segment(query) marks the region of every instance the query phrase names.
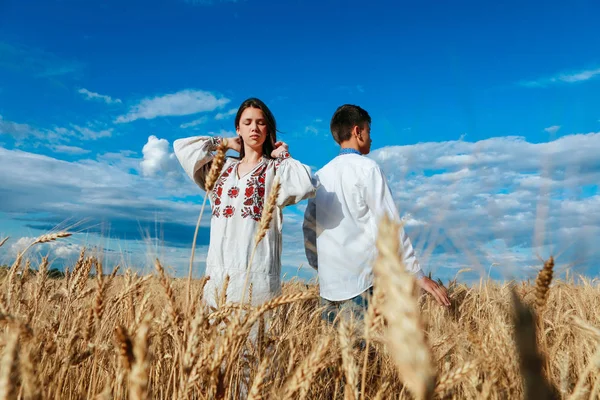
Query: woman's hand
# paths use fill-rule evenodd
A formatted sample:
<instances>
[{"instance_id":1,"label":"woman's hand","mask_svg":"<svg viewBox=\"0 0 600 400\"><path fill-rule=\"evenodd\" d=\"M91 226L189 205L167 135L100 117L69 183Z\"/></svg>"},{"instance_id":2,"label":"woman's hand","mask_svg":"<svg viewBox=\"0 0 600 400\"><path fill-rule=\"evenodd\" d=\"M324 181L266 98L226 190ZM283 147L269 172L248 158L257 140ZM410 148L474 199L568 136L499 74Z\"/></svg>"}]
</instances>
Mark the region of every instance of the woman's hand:
<instances>
[{"instance_id":1,"label":"woman's hand","mask_svg":"<svg viewBox=\"0 0 600 400\"><path fill-rule=\"evenodd\" d=\"M279 141L274 144L275 148L271 153L271 157L276 158L280 157L283 153L288 152L289 146L284 142Z\"/></svg>"},{"instance_id":2,"label":"woman's hand","mask_svg":"<svg viewBox=\"0 0 600 400\"><path fill-rule=\"evenodd\" d=\"M235 151L239 153L241 152L241 140L239 136L231 138L227 138L227 148Z\"/></svg>"}]
</instances>

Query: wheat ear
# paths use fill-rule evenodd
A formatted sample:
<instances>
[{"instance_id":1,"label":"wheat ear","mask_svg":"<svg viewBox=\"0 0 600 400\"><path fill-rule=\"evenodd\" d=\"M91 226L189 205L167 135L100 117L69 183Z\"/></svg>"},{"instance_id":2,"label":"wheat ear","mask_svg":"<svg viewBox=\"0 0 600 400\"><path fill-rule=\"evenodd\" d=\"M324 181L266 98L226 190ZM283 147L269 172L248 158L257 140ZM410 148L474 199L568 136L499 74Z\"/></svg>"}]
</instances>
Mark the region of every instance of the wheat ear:
<instances>
[{"instance_id":1,"label":"wheat ear","mask_svg":"<svg viewBox=\"0 0 600 400\"><path fill-rule=\"evenodd\" d=\"M268 358L264 358L260 364L251 387L248 397L248 400L260 400L263 398L261 394L264 387L264 380L267 373L268 364L272 361Z\"/></svg>"},{"instance_id":2,"label":"wheat ear","mask_svg":"<svg viewBox=\"0 0 600 400\"><path fill-rule=\"evenodd\" d=\"M440 396L450 390L459 382L471 374L475 370L480 366L476 361L470 361L461 365L455 369L441 376L438 381L435 391Z\"/></svg>"},{"instance_id":3,"label":"wheat ear","mask_svg":"<svg viewBox=\"0 0 600 400\"><path fill-rule=\"evenodd\" d=\"M388 323L386 334L392 358L396 365L401 378L416 399L431 399L435 386L435 369L432 362L430 349L427 344L422 322L420 316L420 310L415 293L415 277L406 271L400 252L399 235L399 224L392 222L386 215L380 220L378 237L376 244L379 254L374 266L376 285L386 294L381 306L381 310Z\"/></svg>"},{"instance_id":4,"label":"wheat ear","mask_svg":"<svg viewBox=\"0 0 600 400\"><path fill-rule=\"evenodd\" d=\"M241 298L241 302L244 303L246 293L248 289L248 285L251 265L257 248L259 244L264 237L269 229L273 216L273 214L276 208L277 200L281 186L279 176L275 176L267 201L263 209L258 230L255 236L255 242L248 264L246 271L246 275Z\"/></svg>"},{"instance_id":5,"label":"wheat ear","mask_svg":"<svg viewBox=\"0 0 600 400\"><path fill-rule=\"evenodd\" d=\"M139 328L135 338L133 349L134 361L129 379L130 386L129 391L130 399L137 400L143 400L149 397L148 388L150 367L149 346L149 335L150 325L148 321L144 321Z\"/></svg>"},{"instance_id":6,"label":"wheat ear","mask_svg":"<svg viewBox=\"0 0 600 400\"><path fill-rule=\"evenodd\" d=\"M217 152L212 161L211 167L205 179L205 195L194 233L190 259L186 294L186 308L188 310L191 299L191 285L193 265L198 232L201 221L204 211L207 199L217 180L225 162L225 155L227 151L227 139L223 138L221 142L217 148Z\"/></svg>"},{"instance_id":7,"label":"wheat ear","mask_svg":"<svg viewBox=\"0 0 600 400\"><path fill-rule=\"evenodd\" d=\"M8 332L0 365L0 399L17 399L17 383L19 378L18 374L19 348L19 335L18 330L15 329Z\"/></svg>"},{"instance_id":8,"label":"wheat ear","mask_svg":"<svg viewBox=\"0 0 600 400\"><path fill-rule=\"evenodd\" d=\"M308 356L302 362L289 380L285 384L281 398L285 400L298 399L302 399L306 398L312 382L317 373L328 364L324 361L324 357L327 352L330 340L330 336L324 336L313 348ZM298 392L298 396L293 395Z\"/></svg>"},{"instance_id":9,"label":"wheat ear","mask_svg":"<svg viewBox=\"0 0 600 400\"><path fill-rule=\"evenodd\" d=\"M358 367L355 361L353 349L353 339L352 328L346 320L342 319L339 326L338 330L341 354L342 356L342 365L345 377L346 377L346 382L344 390L344 400L358 400Z\"/></svg>"},{"instance_id":10,"label":"wheat ear","mask_svg":"<svg viewBox=\"0 0 600 400\"><path fill-rule=\"evenodd\" d=\"M42 235L37 238L24 249L20 254L22 255L31 247L37 244L39 244L51 242L56 240L60 238L63 238L70 237L72 234L68 232L59 232L55 233ZM5 242L3 241L2 245ZM7 237L5 240L8 239Z\"/></svg>"},{"instance_id":11,"label":"wheat ear","mask_svg":"<svg viewBox=\"0 0 600 400\"><path fill-rule=\"evenodd\" d=\"M114 332L116 341L118 345L119 353L122 366L125 370L130 371L134 360L133 345L130 337L127 330L124 326L118 325Z\"/></svg>"},{"instance_id":12,"label":"wheat ear","mask_svg":"<svg viewBox=\"0 0 600 400\"><path fill-rule=\"evenodd\" d=\"M536 281L535 296L536 294L536 303L538 314L544 309L547 302L549 291L549 287L552 281L553 276L554 260L552 256L545 262L543 267L538 274Z\"/></svg>"}]
</instances>

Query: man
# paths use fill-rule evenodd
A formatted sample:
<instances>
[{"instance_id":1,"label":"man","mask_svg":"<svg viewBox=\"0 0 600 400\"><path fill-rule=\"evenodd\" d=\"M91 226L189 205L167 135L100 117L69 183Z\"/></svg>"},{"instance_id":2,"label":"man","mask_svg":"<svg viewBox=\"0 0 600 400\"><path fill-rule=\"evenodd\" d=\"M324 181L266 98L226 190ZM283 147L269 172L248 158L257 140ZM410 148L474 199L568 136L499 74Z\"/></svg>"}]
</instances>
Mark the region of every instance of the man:
<instances>
[{"instance_id":1,"label":"man","mask_svg":"<svg viewBox=\"0 0 600 400\"><path fill-rule=\"evenodd\" d=\"M361 317L373 288L372 266L376 256L376 243L379 219L385 213L399 222L399 215L385 177L376 162L364 156L370 152L371 142L370 132L371 118L367 112L360 107L346 104L338 108L331 119L330 128L334 139L340 146L340 154L314 174L319 186L315 198L309 200L305 215L303 227L306 254L310 265L318 271L322 304L326 306L325 317L332 322L340 311L347 310L357 317ZM406 269L415 275L420 287L434 296L438 303L445 306L451 305L446 290L424 275L417 260L410 240L400 227L400 241Z\"/></svg>"}]
</instances>

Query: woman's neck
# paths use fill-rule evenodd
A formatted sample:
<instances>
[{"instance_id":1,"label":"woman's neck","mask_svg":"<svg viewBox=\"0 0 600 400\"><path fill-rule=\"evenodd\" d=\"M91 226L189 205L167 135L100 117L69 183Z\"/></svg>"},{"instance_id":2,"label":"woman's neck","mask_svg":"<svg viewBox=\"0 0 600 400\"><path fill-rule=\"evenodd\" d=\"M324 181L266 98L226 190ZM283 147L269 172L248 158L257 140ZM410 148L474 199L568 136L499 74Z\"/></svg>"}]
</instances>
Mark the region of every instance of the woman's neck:
<instances>
[{"instance_id":1,"label":"woman's neck","mask_svg":"<svg viewBox=\"0 0 600 400\"><path fill-rule=\"evenodd\" d=\"M259 162L262 158L263 157L262 152L256 151L256 150L246 146L244 149L244 158L240 161L251 164Z\"/></svg>"}]
</instances>

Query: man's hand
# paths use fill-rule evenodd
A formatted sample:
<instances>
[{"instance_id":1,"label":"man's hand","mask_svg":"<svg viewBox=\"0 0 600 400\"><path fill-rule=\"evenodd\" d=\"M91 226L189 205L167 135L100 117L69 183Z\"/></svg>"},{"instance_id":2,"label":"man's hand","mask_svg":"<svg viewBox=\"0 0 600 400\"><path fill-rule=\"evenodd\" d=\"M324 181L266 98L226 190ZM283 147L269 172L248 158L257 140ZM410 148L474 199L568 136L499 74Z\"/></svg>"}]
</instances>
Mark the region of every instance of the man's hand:
<instances>
[{"instance_id":1,"label":"man's hand","mask_svg":"<svg viewBox=\"0 0 600 400\"><path fill-rule=\"evenodd\" d=\"M420 287L432 295L440 305L447 307L451 305L450 301L448 297L446 289L427 277L422 278L417 280Z\"/></svg>"},{"instance_id":2,"label":"man's hand","mask_svg":"<svg viewBox=\"0 0 600 400\"><path fill-rule=\"evenodd\" d=\"M277 158L283 153L288 151L288 145L283 142L279 141L274 144L275 148L271 153L271 157L276 158Z\"/></svg>"}]
</instances>

